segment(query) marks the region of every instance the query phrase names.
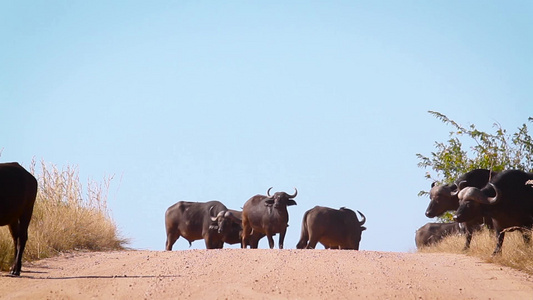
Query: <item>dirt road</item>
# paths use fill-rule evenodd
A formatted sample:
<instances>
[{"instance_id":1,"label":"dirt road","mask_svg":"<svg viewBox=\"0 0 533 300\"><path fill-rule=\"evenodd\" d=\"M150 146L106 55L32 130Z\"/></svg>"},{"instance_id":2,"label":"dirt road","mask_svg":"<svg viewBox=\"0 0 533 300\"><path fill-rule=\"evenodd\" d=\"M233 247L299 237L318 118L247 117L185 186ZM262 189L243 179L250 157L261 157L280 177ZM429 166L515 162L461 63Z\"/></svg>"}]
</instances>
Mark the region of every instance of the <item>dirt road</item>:
<instances>
[{"instance_id":1,"label":"dirt road","mask_svg":"<svg viewBox=\"0 0 533 300\"><path fill-rule=\"evenodd\" d=\"M4 272L0 278L0 297L14 299L243 299L533 299L533 278L517 271L480 261L467 256L448 254L374 252L369 251L309 250L258 250L224 249L220 250L193 250L168 252L152 251L129 251L94 253L73 253L24 265L21 278L10 278Z\"/></svg>"}]
</instances>

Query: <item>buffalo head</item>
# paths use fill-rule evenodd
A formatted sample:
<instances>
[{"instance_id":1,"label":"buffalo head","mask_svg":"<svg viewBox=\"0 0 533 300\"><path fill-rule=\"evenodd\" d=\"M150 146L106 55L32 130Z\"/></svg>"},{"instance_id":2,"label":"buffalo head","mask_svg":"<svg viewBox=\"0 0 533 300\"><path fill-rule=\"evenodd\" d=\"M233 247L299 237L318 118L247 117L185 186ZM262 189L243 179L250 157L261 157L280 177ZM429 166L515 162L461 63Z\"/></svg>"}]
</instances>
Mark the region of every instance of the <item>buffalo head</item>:
<instances>
[{"instance_id":1,"label":"buffalo head","mask_svg":"<svg viewBox=\"0 0 533 300\"><path fill-rule=\"evenodd\" d=\"M226 210L221 211L215 216L214 217L212 213L210 208L210 211L209 211L211 219L213 223L212 228L215 229L215 226L218 230L218 233L224 233L229 230L230 230L232 223L241 224L242 220L240 219L236 216L230 211Z\"/></svg>"},{"instance_id":2,"label":"buffalo head","mask_svg":"<svg viewBox=\"0 0 533 300\"><path fill-rule=\"evenodd\" d=\"M431 218L442 215L447 211L452 210L456 210L458 206L459 199L458 198L458 193L466 186L466 181L461 181L458 185L454 183L450 185L437 185L434 182L431 186L430 195L430 202L427 209L425 213L427 217Z\"/></svg>"},{"instance_id":3,"label":"buffalo head","mask_svg":"<svg viewBox=\"0 0 533 300\"><path fill-rule=\"evenodd\" d=\"M359 221L359 227L358 232L359 232L356 236L355 250L359 250L359 247L362 236L362 232L366 230L366 227L362 225L364 225L366 221L366 218L364 214L357 210L361 217L361 221Z\"/></svg>"},{"instance_id":4,"label":"buffalo head","mask_svg":"<svg viewBox=\"0 0 533 300\"><path fill-rule=\"evenodd\" d=\"M265 205L269 206L273 206L275 208L282 208L287 206L296 205L298 204L292 199L296 197L298 193L297 189L295 187L295 193L291 195L288 194L284 192L277 192L273 194L275 195L270 195L270 191L272 187L267 190L267 195L268 197L265 201Z\"/></svg>"}]
</instances>

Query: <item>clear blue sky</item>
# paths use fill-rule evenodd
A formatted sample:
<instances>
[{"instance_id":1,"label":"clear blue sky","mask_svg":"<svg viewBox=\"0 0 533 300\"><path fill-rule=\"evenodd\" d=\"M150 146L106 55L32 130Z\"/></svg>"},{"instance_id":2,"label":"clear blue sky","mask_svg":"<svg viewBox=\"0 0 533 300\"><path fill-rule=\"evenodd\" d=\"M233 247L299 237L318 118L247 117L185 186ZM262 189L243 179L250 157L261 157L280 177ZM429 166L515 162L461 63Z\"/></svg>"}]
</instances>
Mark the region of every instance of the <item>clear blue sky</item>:
<instances>
[{"instance_id":1,"label":"clear blue sky","mask_svg":"<svg viewBox=\"0 0 533 300\"><path fill-rule=\"evenodd\" d=\"M237 210L250 197L271 188L291 192L298 187L297 206L289 207L290 221L285 248L294 248L299 238L302 214L316 205L338 208L344 206L364 212L368 220L361 244L362 250L407 251L414 249L414 231L430 220L423 215L429 199L417 196L418 191L430 189L424 170L417 167L416 153L430 155L436 141L445 141L452 129L428 114L428 110L440 111L463 125L473 124L488 132L495 121L512 132L533 114L533 3L529 1L266 1L0 1L0 150L0 161L18 161L27 166L34 157L61 166L78 165L82 182L115 174L109 193L109 209L123 235L132 239L132 248L163 250L165 242L164 211L178 200L205 201L216 199ZM188 249L187 241L179 239L174 249ZM204 248L204 241L196 241L192 248ZM266 238L259 247L267 247Z\"/></svg>"}]
</instances>

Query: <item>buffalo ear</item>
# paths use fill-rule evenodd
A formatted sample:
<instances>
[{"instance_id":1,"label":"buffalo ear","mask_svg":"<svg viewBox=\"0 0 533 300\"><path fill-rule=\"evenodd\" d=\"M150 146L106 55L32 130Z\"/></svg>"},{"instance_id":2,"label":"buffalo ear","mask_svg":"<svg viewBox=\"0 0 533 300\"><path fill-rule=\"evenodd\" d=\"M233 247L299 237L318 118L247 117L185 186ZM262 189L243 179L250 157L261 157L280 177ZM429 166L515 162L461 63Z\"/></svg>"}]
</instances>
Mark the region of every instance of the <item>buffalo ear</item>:
<instances>
[{"instance_id":1,"label":"buffalo ear","mask_svg":"<svg viewBox=\"0 0 533 300\"><path fill-rule=\"evenodd\" d=\"M362 226L361 227L361 231L363 231L367 229L366 227Z\"/></svg>"},{"instance_id":2,"label":"buffalo ear","mask_svg":"<svg viewBox=\"0 0 533 300\"><path fill-rule=\"evenodd\" d=\"M436 182L432 182L431 187L432 189L436 184Z\"/></svg>"},{"instance_id":3,"label":"buffalo ear","mask_svg":"<svg viewBox=\"0 0 533 300\"><path fill-rule=\"evenodd\" d=\"M273 205L274 204L274 200L272 199L266 199L265 201L265 205Z\"/></svg>"},{"instance_id":4,"label":"buffalo ear","mask_svg":"<svg viewBox=\"0 0 533 300\"><path fill-rule=\"evenodd\" d=\"M289 199L287 203L287 206L297 205L296 201L291 199Z\"/></svg>"}]
</instances>

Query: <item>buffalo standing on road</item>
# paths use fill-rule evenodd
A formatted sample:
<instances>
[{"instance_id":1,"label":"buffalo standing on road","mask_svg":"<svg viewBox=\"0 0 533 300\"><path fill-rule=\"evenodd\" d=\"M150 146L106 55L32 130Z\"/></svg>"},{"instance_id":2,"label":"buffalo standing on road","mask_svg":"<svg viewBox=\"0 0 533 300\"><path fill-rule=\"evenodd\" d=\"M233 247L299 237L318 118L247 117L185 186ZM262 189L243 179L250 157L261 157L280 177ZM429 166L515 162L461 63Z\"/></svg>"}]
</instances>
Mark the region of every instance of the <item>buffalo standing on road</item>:
<instances>
[{"instance_id":1,"label":"buffalo standing on road","mask_svg":"<svg viewBox=\"0 0 533 300\"><path fill-rule=\"evenodd\" d=\"M168 208L165 214L165 221L167 238L166 245L166 250L171 251L173 245L181 235L191 244L194 240L204 239L207 249L212 249L223 248L223 242L221 237L216 230L210 230L211 220L210 213L217 214L221 211L226 211L227 209L225 205L218 201L200 202L192 202L180 201Z\"/></svg>"},{"instance_id":2,"label":"buffalo standing on road","mask_svg":"<svg viewBox=\"0 0 533 300\"><path fill-rule=\"evenodd\" d=\"M22 263L22 258L28 237L28 229L32 215L37 192L37 181L34 176L17 163L2 163L0 166L0 226L8 225L14 242L14 262L10 272L11 275L16 276L20 275Z\"/></svg>"},{"instance_id":3,"label":"buffalo standing on road","mask_svg":"<svg viewBox=\"0 0 533 300\"><path fill-rule=\"evenodd\" d=\"M501 249L504 239L506 229L518 228L527 230L523 231L525 243L529 243L530 239L531 228L533 224L533 189L527 184L529 180L533 180L533 173L529 173L518 170L510 170L499 173L486 186L481 189L474 187L469 187L462 190L459 194L460 205L456 212L455 220L458 222L465 222L480 215L491 217L498 240L493 254L501 253Z\"/></svg>"},{"instance_id":4,"label":"buffalo standing on road","mask_svg":"<svg viewBox=\"0 0 533 300\"><path fill-rule=\"evenodd\" d=\"M248 241L253 229L254 234L257 232L266 234L271 250L274 246L274 242L273 237L276 233L280 233L279 240L279 249L283 249L283 244L289 219L287 206L296 205L296 203L292 198L296 197L298 192L295 187L295 194L291 195L284 192L277 192L273 195L269 195L272 188L267 189L267 196L261 195L252 196L243 206L242 219L243 230L241 247L246 248Z\"/></svg>"},{"instance_id":5,"label":"buffalo standing on road","mask_svg":"<svg viewBox=\"0 0 533 300\"><path fill-rule=\"evenodd\" d=\"M460 176L453 184L445 185L438 185L432 184L430 192L430 202L425 213L428 218L431 218L439 216L450 210L457 210L459 206L459 200L458 195L461 190L466 187L473 187L482 188L488 183L489 179L494 177L497 173L484 169L475 169ZM464 249L469 249L473 232L480 229L482 224L486 224L488 228L492 228L492 222L490 218L485 218L480 215L471 219L463 224L466 237Z\"/></svg>"},{"instance_id":6,"label":"buffalo standing on road","mask_svg":"<svg viewBox=\"0 0 533 300\"><path fill-rule=\"evenodd\" d=\"M361 216L361 221L359 221L355 212L349 209L343 207L338 210L326 207L316 206L304 213L302 224L301 237L297 245L297 249L314 249L318 241L326 248L341 249L349 249L358 250L362 233L366 228L362 225L366 222L366 218L362 213L358 211Z\"/></svg>"}]
</instances>

